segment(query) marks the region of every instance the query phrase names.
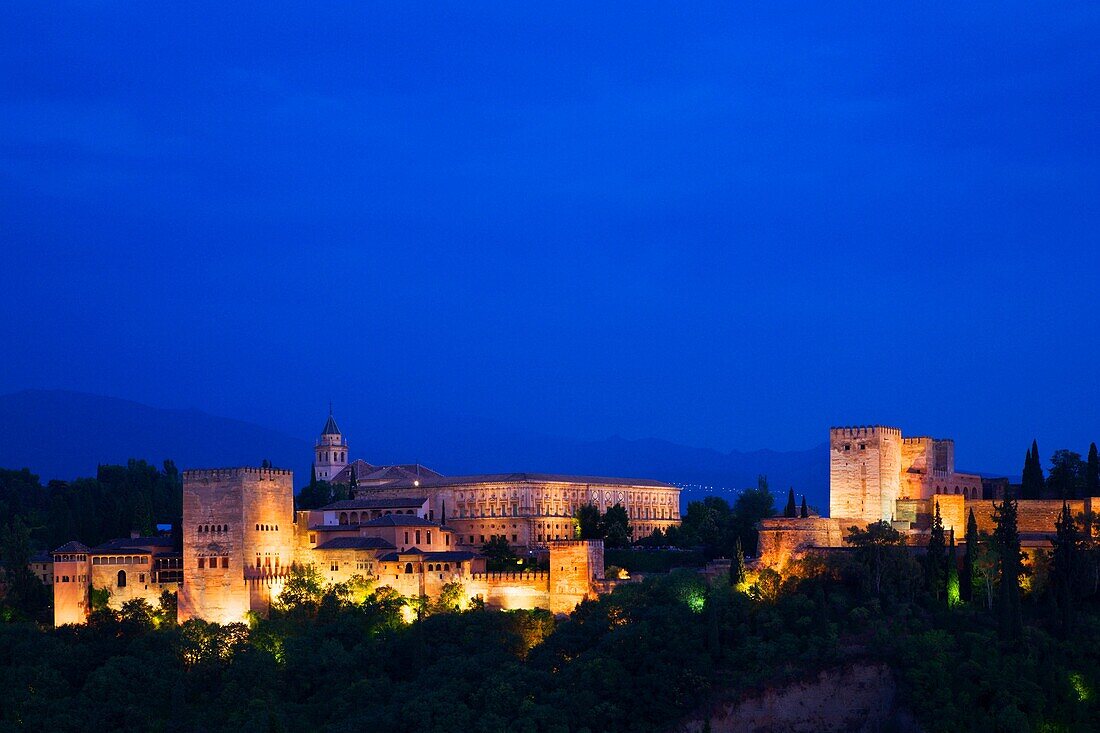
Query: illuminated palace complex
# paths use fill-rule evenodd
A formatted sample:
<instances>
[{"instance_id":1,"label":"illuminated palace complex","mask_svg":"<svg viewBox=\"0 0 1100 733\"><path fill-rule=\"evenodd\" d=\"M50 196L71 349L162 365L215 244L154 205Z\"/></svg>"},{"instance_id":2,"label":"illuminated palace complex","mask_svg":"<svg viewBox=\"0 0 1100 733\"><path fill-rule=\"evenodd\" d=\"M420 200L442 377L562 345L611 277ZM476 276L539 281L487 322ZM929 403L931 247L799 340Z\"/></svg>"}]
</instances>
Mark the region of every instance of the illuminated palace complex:
<instances>
[{"instance_id":1,"label":"illuminated palace complex","mask_svg":"<svg viewBox=\"0 0 1100 733\"><path fill-rule=\"evenodd\" d=\"M993 504L1002 498L1008 485L1007 479L988 479L954 470L954 441L927 437L904 437L898 428L884 426L836 427L830 430L830 484L829 517L766 519L760 525L760 559L763 564L779 567L792 557L809 550L843 547L848 528L879 521L889 522L904 535L909 545L926 545L934 514L938 507L945 529L960 539L965 532L968 515L972 510L980 531L993 532ZM1049 549L1063 501L1059 500L1018 500L1018 523L1022 547L1027 551ZM1067 500L1073 515L1100 510L1100 497Z\"/></svg>"},{"instance_id":2,"label":"illuminated palace complex","mask_svg":"<svg viewBox=\"0 0 1100 733\"><path fill-rule=\"evenodd\" d=\"M617 504L626 508L636 539L679 523L679 488L658 481L526 473L447 477L418 464L375 466L361 460L349 461L347 442L330 414L314 450L314 472L319 479L354 486L353 497L315 510L294 512L292 472L273 468L191 469L183 473L183 550L175 553L167 539L134 537L91 548L72 541L53 552L55 624L82 623L87 615L91 587L108 589L112 608L137 597L155 604L163 590L178 592L178 617L224 622L245 620L248 611L266 611L294 564L313 564L329 582L344 582L358 575L392 587L403 595L436 597L447 583L460 583L467 598L479 597L493 608L547 608L555 612L569 612L583 599L608 589L613 581L603 580L603 542L575 540L574 512L588 502L604 510ZM493 536L503 536L515 548L549 555L548 572L487 573L480 550Z\"/></svg>"}]
</instances>

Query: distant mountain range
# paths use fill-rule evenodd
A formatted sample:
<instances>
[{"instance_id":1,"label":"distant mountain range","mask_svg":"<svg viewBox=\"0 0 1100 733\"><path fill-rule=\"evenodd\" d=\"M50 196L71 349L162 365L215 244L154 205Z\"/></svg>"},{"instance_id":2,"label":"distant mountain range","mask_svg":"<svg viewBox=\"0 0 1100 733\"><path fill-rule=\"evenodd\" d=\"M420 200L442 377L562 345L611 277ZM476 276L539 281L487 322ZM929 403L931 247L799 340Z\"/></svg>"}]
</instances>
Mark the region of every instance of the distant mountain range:
<instances>
[{"instance_id":1,"label":"distant mountain range","mask_svg":"<svg viewBox=\"0 0 1100 733\"><path fill-rule=\"evenodd\" d=\"M531 433L470 420L456 420L448 424L390 426L374 424L349 437L351 455L374 463L418 461L446 474L529 471L652 478L685 485L684 502L712 493L733 499L736 490L756 485L757 476L765 473L780 505L790 485L811 504L827 510L828 468L827 442L803 451L722 452L652 439L628 440L617 436L597 441L585 441ZM295 471L297 487L308 482L313 438L296 437L254 424L191 410L165 409L116 398L66 391L29 390L0 396L0 468L29 468L45 480L94 475L97 465L139 458L158 464L170 457L179 468L257 465L264 459ZM356 451L356 446L370 446L370 451Z\"/></svg>"}]
</instances>

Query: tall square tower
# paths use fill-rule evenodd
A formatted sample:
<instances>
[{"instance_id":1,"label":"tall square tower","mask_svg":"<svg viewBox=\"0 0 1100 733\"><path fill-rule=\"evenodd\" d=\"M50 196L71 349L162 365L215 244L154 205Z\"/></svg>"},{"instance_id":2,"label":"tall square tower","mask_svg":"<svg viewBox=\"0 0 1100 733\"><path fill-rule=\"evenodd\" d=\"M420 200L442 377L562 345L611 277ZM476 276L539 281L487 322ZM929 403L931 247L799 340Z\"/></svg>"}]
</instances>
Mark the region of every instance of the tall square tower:
<instances>
[{"instance_id":1,"label":"tall square tower","mask_svg":"<svg viewBox=\"0 0 1100 733\"><path fill-rule=\"evenodd\" d=\"M830 517L850 519L862 524L893 519L895 504L901 493L902 449L901 429L883 426L859 426L830 428Z\"/></svg>"},{"instance_id":2,"label":"tall square tower","mask_svg":"<svg viewBox=\"0 0 1100 733\"><path fill-rule=\"evenodd\" d=\"M249 610L265 610L273 587L280 583L294 560L293 480L291 471L269 468L192 469L183 473L183 584L179 592L179 619L197 618L224 623L244 621Z\"/></svg>"}]
</instances>

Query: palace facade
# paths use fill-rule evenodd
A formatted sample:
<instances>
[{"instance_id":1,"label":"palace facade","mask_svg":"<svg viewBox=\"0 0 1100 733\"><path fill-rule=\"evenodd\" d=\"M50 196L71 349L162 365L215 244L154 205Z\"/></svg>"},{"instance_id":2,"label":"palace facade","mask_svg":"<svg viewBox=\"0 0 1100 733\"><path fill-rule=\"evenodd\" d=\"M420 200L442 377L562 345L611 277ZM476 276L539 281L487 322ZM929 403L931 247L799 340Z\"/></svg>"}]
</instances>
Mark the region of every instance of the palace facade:
<instances>
[{"instance_id":1,"label":"palace facade","mask_svg":"<svg viewBox=\"0 0 1100 733\"><path fill-rule=\"evenodd\" d=\"M314 471L317 477L330 476L329 483L352 485L356 499L423 497L427 502L427 519L443 521L455 530L457 544L467 548L481 547L493 536L504 536L517 550L544 547L551 541L573 538L575 511L585 504L593 504L603 512L617 504L625 508L636 541L661 529L680 524L679 487L654 480L537 473L516 473L446 476L419 464L376 466L362 460L348 461L347 443L331 413L315 446Z\"/></svg>"}]
</instances>

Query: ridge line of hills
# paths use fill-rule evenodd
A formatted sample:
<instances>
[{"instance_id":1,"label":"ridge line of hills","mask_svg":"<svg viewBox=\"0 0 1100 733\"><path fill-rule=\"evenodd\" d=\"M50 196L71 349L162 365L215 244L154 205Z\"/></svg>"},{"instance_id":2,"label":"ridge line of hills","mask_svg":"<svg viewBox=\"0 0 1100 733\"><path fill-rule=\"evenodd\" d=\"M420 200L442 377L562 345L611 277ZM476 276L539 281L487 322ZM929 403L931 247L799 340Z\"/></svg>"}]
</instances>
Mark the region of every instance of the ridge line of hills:
<instances>
[{"instance_id":1,"label":"ridge line of hills","mask_svg":"<svg viewBox=\"0 0 1100 733\"><path fill-rule=\"evenodd\" d=\"M352 457L380 464L415 459L447 475L525 471L657 479L685 486L682 503L713 493L732 500L736 490L756 485L756 476L765 473L774 492L784 500L788 485L806 496L811 505L827 506L828 466L827 442L802 451L721 451L687 446L656 438L628 439L617 436L591 441L543 435L470 421L456 421L441 426L372 424L349 435ZM308 481L313 442L242 420L216 416L194 409L159 408L124 399L63 390L24 390L0 396L0 468L28 468L44 481L94 475L97 465L142 458L156 465L169 458L180 468L258 464L264 459L293 470L297 487ZM356 446L372 446L368 456Z\"/></svg>"}]
</instances>

